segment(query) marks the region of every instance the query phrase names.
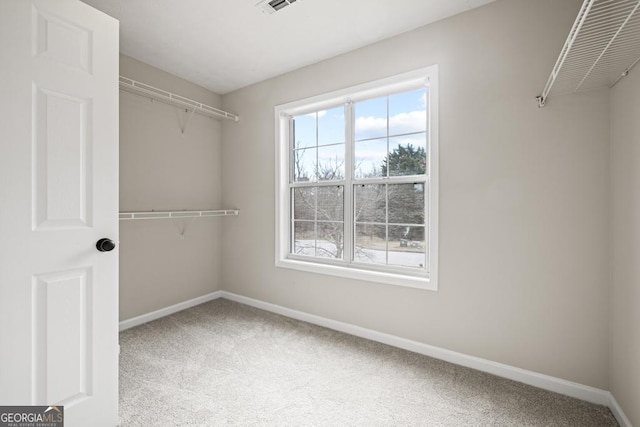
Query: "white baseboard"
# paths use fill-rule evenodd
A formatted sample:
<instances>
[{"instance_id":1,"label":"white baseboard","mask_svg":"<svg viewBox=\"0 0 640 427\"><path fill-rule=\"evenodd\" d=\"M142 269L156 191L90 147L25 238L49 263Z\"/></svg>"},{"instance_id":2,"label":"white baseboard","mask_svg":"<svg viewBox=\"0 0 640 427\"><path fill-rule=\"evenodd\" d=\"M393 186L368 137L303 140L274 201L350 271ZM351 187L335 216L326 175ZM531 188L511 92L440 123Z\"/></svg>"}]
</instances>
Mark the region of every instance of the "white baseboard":
<instances>
[{"instance_id":1,"label":"white baseboard","mask_svg":"<svg viewBox=\"0 0 640 427\"><path fill-rule=\"evenodd\" d=\"M224 291L221 297L271 312L349 334L414 352L516 381L600 405L608 406L611 402L610 393L604 390L542 374L445 349L380 332L314 315Z\"/></svg>"},{"instance_id":2,"label":"white baseboard","mask_svg":"<svg viewBox=\"0 0 640 427\"><path fill-rule=\"evenodd\" d=\"M612 393L609 393L609 401L608 406L618 422L621 427L633 427L630 421L625 414Z\"/></svg>"},{"instance_id":3,"label":"white baseboard","mask_svg":"<svg viewBox=\"0 0 640 427\"><path fill-rule=\"evenodd\" d=\"M199 297L163 308L152 312L119 322L119 330L121 331L149 322L175 313L219 298L222 296L222 291L217 291Z\"/></svg>"},{"instance_id":4,"label":"white baseboard","mask_svg":"<svg viewBox=\"0 0 640 427\"><path fill-rule=\"evenodd\" d=\"M164 308L153 312L120 322L120 331L151 321L218 298L223 298L257 308L345 333L407 350L512 380L593 403L609 407L621 427L633 427L613 395L608 391L488 360L399 337L346 323L303 312L225 291L217 291L212 293Z\"/></svg>"}]
</instances>

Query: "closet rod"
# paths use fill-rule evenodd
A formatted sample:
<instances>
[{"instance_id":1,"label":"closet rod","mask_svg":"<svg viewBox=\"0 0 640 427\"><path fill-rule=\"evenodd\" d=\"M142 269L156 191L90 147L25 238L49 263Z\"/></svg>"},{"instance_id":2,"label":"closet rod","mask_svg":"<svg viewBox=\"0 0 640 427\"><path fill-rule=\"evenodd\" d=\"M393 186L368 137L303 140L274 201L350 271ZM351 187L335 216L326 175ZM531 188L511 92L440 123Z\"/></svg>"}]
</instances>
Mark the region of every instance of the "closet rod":
<instances>
[{"instance_id":1,"label":"closet rod","mask_svg":"<svg viewBox=\"0 0 640 427\"><path fill-rule=\"evenodd\" d=\"M148 97L154 100L175 106L188 109L200 114L210 117L227 119L239 122L239 116L207 105L179 95L155 87L120 75L119 80L120 89L137 95Z\"/></svg>"},{"instance_id":2,"label":"closet rod","mask_svg":"<svg viewBox=\"0 0 640 427\"><path fill-rule=\"evenodd\" d=\"M119 212L119 220L136 220L159 219L197 218L207 217L230 216L239 216L239 210L182 210L180 211L150 211L142 212L144 211L132 212Z\"/></svg>"}]
</instances>

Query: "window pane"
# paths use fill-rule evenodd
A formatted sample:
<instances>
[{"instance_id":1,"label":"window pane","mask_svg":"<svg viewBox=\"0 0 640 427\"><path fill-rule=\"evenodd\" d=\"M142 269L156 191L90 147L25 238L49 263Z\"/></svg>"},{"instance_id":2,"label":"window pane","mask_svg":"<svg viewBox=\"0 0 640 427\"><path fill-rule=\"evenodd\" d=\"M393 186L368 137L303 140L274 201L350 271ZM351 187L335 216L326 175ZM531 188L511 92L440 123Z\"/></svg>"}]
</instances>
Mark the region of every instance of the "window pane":
<instances>
[{"instance_id":1,"label":"window pane","mask_svg":"<svg viewBox=\"0 0 640 427\"><path fill-rule=\"evenodd\" d=\"M355 143L354 170L354 176L357 178L366 178L386 176L386 173L383 173L384 163L387 156L387 137L381 139L377 139L358 142Z\"/></svg>"},{"instance_id":2,"label":"window pane","mask_svg":"<svg viewBox=\"0 0 640 427\"><path fill-rule=\"evenodd\" d=\"M425 174L426 168L426 133L411 135L400 137L394 137L389 139L389 145L390 153L387 159L385 159L383 167L383 173L385 173L388 165L389 169L389 176L397 176L418 175Z\"/></svg>"},{"instance_id":3,"label":"window pane","mask_svg":"<svg viewBox=\"0 0 640 427\"><path fill-rule=\"evenodd\" d=\"M386 244L386 227L380 225L360 224L356 224L356 231L354 253L354 261L378 264L386 264L387 251Z\"/></svg>"},{"instance_id":4,"label":"window pane","mask_svg":"<svg viewBox=\"0 0 640 427\"><path fill-rule=\"evenodd\" d=\"M330 186L322 186L316 188L317 194L317 220L322 221L343 221L344 215L344 187L332 185Z\"/></svg>"},{"instance_id":5,"label":"window pane","mask_svg":"<svg viewBox=\"0 0 640 427\"><path fill-rule=\"evenodd\" d=\"M355 194L355 222L373 222L386 223L386 205L385 184L372 184L370 185L358 185L354 186Z\"/></svg>"},{"instance_id":6,"label":"window pane","mask_svg":"<svg viewBox=\"0 0 640 427\"><path fill-rule=\"evenodd\" d=\"M324 146L318 148L318 179L322 181L333 180L341 180L345 178L345 144L339 144L337 145Z\"/></svg>"},{"instance_id":7,"label":"window pane","mask_svg":"<svg viewBox=\"0 0 640 427\"><path fill-rule=\"evenodd\" d=\"M358 263L363 270L397 272L418 269L425 271L429 258L427 221L429 213L426 209L427 197L429 138L429 90L426 86L415 89L343 105L293 117L292 122L280 121L291 130L291 139L288 143L290 162L289 193L290 237L291 253L314 258L311 262L327 265ZM297 111L310 111L310 104Z\"/></svg>"},{"instance_id":8,"label":"window pane","mask_svg":"<svg viewBox=\"0 0 640 427\"><path fill-rule=\"evenodd\" d=\"M392 184L388 185L388 205L389 213L388 222L399 224L424 224L425 220L424 216L425 200L425 187L423 183L417 184Z\"/></svg>"},{"instance_id":9,"label":"window pane","mask_svg":"<svg viewBox=\"0 0 640 427\"><path fill-rule=\"evenodd\" d=\"M316 118L317 113L311 113L311 114L294 117L294 131L293 129L294 137L293 139L294 143L294 148L302 148L315 146L317 145Z\"/></svg>"},{"instance_id":10,"label":"window pane","mask_svg":"<svg viewBox=\"0 0 640 427\"><path fill-rule=\"evenodd\" d=\"M297 188L293 189L294 195L294 219L303 220L315 220L316 200L317 189L314 187L308 187L304 188Z\"/></svg>"},{"instance_id":11,"label":"window pane","mask_svg":"<svg viewBox=\"0 0 640 427\"><path fill-rule=\"evenodd\" d=\"M298 221L294 221L294 236L293 253L298 255L315 256L315 222Z\"/></svg>"},{"instance_id":12,"label":"window pane","mask_svg":"<svg viewBox=\"0 0 640 427\"><path fill-rule=\"evenodd\" d=\"M310 148L308 149L297 150L293 151L294 161L293 167L294 171L294 181L298 182L309 181L316 181L316 166L317 148Z\"/></svg>"},{"instance_id":13,"label":"window pane","mask_svg":"<svg viewBox=\"0 0 640 427\"><path fill-rule=\"evenodd\" d=\"M344 106L318 112L318 145L324 145L345 142L345 119Z\"/></svg>"},{"instance_id":14,"label":"window pane","mask_svg":"<svg viewBox=\"0 0 640 427\"><path fill-rule=\"evenodd\" d=\"M366 139L378 138L387 136L387 97L384 97L360 102L354 104L355 122L355 141Z\"/></svg>"},{"instance_id":15,"label":"window pane","mask_svg":"<svg viewBox=\"0 0 640 427\"><path fill-rule=\"evenodd\" d=\"M420 89L389 96L389 135L399 135L409 133L426 131L427 124L426 109L426 87Z\"/></svg>"},{"instance_id":16,"label":"window pane","mask_svg":"<svg viewBox=\"0 0 640 427\"><path fill-rule=\"evenodd\" d=\"M426 261L425 236L425 228L420 226L403 227L397 226L389 226L388 253L388 264L407 267L424 268Z\"/></svg>"},{"instance_id":17,"label":"window pane","mask_svg":"<svg viewBox=\"0 0 640 427\"><path fill-rule=\"evenodd\" d=\"M342 222L317 222L316 256L334 258L343 258L343 234L344 226Z\"/></svg>"}]
</instances>

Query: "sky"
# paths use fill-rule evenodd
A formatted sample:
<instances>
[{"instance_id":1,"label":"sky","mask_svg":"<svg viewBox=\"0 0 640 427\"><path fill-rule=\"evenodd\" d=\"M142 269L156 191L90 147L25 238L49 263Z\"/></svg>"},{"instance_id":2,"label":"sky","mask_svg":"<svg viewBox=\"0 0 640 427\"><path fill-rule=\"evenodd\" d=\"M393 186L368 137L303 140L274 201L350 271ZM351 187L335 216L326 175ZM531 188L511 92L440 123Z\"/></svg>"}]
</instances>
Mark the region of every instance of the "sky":
<instances>
[{"instance_id":1,"label":"sky","mask_svg":"<svg viewBox=\"0 0 640 427\"><path fill-rule=\"evenodd\" d=\"M387 153L399 145L411 144L415 147L422 147L426 149L426 100L427 88L421 88L416 90L354 103L355 125L355 149L356 177L370 176L376 170L380 175L380 167ZM344 107L340 106L335 108L295 117L295 148L305 148L299 152L305 169L310 174L317 160L322 164L344 163L345 120Z\"/></svg>"}]
</instances>

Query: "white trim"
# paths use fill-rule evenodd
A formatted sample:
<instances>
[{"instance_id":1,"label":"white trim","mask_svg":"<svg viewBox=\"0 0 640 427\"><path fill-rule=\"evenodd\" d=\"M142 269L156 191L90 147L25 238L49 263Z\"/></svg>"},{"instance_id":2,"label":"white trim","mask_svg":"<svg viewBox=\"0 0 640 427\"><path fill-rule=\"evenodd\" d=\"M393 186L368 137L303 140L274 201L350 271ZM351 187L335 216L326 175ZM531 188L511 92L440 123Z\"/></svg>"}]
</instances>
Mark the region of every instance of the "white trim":
<instances>
[{"instance_id":1,"label":"white trim","mask_svg":"<svg viewBox=\"0 0 640 427\"><path fill-rule=\"evenodd\" d=\"M276 199L275 208L275 266L281 268L289 268L307 272L325 274L373 282L404 286L433 291L438 290L438 232L439 186L438 182L439 162L438 146L439 142L438 117L439 100L438 79L438 65L435 64L424 68L296 101L274 106ZM392 268L368 269L359 267L357 263L345 262L346 266L337 266L325 260L314 260L302 261L289 256L289 248L291 240L291 219L289 171L291 162L290 153L291 149L288 132L282 130L291 128L289 120L291 116L334 107L340 104L350 104L356 101L372 98L417 87L421 85L429 86L428 127L428 173L426 179L428 192L425 201L428 214L427 233L427 260L429 264L425 270L425 275L412 274L412 271L399 272ZM345 209L350 207L346 195L351 192L351 176L347 176L344 184L345 192ZM352 229L344 234L345 252L350 252L352 248L351 239ZM344 132L351 132L349 119ZM351 165L351 158L348 153L345 158ZM345 232L350 223L345 219ZM350 112L352 108L346 108L345 115Z\"/></svg>"},{"instance_id":2,"label":"white trim","mask_svg":"<svg viewBox=\"0 0 640 427\"><path fill-rule=\"evenodd\" d=\"M119 330L122 331L172 314L219 298L223 296L223 291L217 291L196 298L169 306L152 312L119 322Z\"/></svg>"},{"instance_id":3,"label":"white trim","mask_svg":"<svg viewBox=\"0 0 640 427\"><path fill-rule=\"evenodd\" d=\"M346 102L355 102L383 95L390 92L400 91L412 86L429 83L424 79L433 73L437 74L438 65L434 64L420 69L401 74L380 79L327 93L318 95L304 99L294 101L276 106L276 110L290 114L302 114L329 107Z\"/></svg>"},{"instance_id":4,"label":"white trim","mask_svg":"<svg viewBox=\"0 0 640 427\"><path fill-rule=\"evenodd\" d=\"M621 415L622 411L608 391L511 366L441 348L395 336L350 324L295 310L232 293L223 290L221 297L264 310L331 329L421 354L512 380L600 405L609 406L615 415L616 411L610 406L615 403ZM629 423L627 427L633 427Z\"/></svg>"},{"instance_id":5,"label":"white trim","mask_svg":"<svg viewBox=\"0 0 640 427\"><path fill-rule=\"evenodd\" d=\"M173 305L153 312L120 322L120 331L122 331L219 298L223 298L284 316L363 338L382 343L484 372L593 403L607 406L612 412L621 427L633 427L615 398L611 392L527 370L461 353L422 343L342 322L280 306L226 291L217 291L212 293Z\"/></svg>"},{"instance_id":6,"label":"white trim","mask_svg":"<svg viewBox=\"0 0 640 427\"><path fill-rule=\"evenodd\" d=\"M607 405L615 417L621 427L633 427L630 421L625 414L612 393L609 393L609 401Z\"/></svg>"},{"instance_id":7,"label":"white trim","mask_svg":"<svg viewBox=\"0 0 640 427\"><path fill-rule=\"evenodd\" d=\"M438 277L439 253L439 144L439 73L437 67L435 71L429 75L429 107L431 111L428 116L429 122L428 127L430 131L429 135L428 147L429 153L428 174L429 178L428 185L427 211L429 216L428 227L428 258L429 266L428 266L430 286L437 290L439 283Z\"/></svg>"},{"instance_id":8,"label":"white trim","mask_svg":"<svg viewBox=\"0 0 640 427\"><path fill-rule=\"evenodd\" d=\"M413 276L406 274L395 274L389 271L383 271L369 270L346 265L335 265L327 263L321 263L314 261L307 261L289 258L288 259L276 260L276 267L286 268L313 273L322 274L379 283L396 285L431 291L437 290L436 286L431 284L429 277L417 275Z\"/></svg>"}]
</instances>

